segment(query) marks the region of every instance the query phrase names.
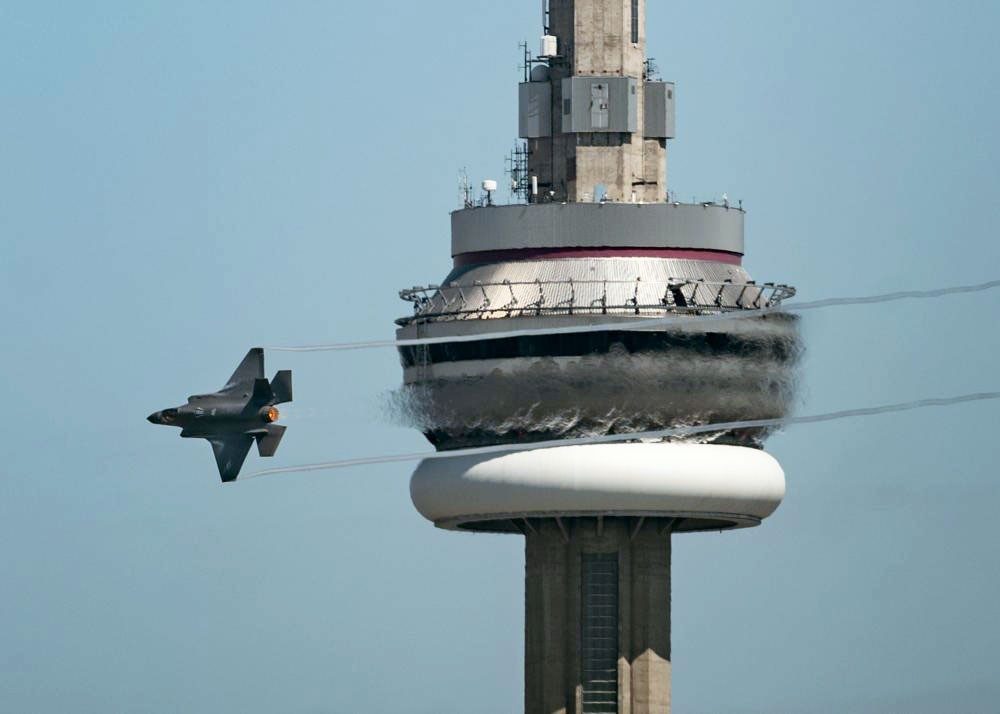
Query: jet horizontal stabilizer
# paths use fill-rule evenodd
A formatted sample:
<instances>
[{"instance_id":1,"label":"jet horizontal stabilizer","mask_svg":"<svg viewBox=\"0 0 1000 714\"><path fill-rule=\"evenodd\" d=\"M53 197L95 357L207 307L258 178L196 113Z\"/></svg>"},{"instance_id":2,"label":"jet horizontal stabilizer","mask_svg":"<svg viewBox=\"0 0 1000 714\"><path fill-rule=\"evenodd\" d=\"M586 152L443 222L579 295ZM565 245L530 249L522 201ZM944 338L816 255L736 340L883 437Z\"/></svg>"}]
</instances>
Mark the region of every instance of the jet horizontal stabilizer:
<instances>
[{"instance_id":1,"label":"jet horizontal stabilizer","mask_svg":"<svg viewBox=\"0 0 1000 714\"><path fill-rule=\"evenodd\" d=\"M281 425L272 424L267 426L267 433L256 435L258 452L261 457L273 457L287 428Z\"/></svg>"}]
</instances>

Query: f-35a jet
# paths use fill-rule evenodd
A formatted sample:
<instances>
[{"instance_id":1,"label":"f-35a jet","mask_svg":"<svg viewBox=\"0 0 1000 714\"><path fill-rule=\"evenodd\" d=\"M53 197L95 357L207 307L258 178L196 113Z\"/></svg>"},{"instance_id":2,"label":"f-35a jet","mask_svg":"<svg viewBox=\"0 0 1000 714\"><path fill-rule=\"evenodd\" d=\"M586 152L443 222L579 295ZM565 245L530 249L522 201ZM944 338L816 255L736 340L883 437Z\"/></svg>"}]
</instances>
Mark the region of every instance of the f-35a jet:
<instances>
[{"instance_id":1,"label":"f-35a jet","mask_svg":"<svg viewBox=\"0 0 1000 714\"><path fill-rule=\"evenodd\" d=\"M256 440L260 456L269 457L274 455L287 427L275 424L281 415L275 405L292 401L291 370L278 371L270 382L265 378L263 349L252 348L223 388L216 393L190 396L186 405L155 412L148 417L150 423L181 427L180 436L186 438L204 438L211 443L223 483L236 480L252 443Z\"/></svg>"}]
</instances>

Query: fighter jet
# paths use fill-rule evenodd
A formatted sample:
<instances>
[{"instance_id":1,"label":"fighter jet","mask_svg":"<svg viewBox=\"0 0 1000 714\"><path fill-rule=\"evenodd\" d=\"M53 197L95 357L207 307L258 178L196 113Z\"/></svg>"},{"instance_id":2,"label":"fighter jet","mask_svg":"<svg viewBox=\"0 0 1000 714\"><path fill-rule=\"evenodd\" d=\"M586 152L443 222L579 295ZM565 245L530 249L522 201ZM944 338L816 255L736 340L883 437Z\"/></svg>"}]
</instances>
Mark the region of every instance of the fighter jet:
<instances>
[{"instance_id":1,"label":"fighter jet","mask_svg":"<svg viewBox=\"0 0 1000 714\"><path fill-rule=\"evenodd\" d=\"M287 427L275 424L281 415L275 405L292 401L291 370L278 371L270 382L265 378L263 348L252 348L221 390L211 394L189 396L187 404L153 413L147 418L150 423L180 427L182 438L203 438L211 442L222 481L229 482L236 480L252 443L256 440L260 456L269 457L274 455Z\"/></svg>"}]
</instances>

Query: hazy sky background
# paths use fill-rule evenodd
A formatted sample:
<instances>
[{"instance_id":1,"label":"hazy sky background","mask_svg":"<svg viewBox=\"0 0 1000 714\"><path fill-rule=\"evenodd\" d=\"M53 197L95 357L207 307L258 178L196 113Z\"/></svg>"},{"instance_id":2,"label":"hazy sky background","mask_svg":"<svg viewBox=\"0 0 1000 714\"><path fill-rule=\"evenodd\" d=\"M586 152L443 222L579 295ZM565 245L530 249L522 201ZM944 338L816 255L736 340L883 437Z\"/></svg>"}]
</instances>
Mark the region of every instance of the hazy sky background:
<instances>
[{"instance_id":1,"label":"hazy sky background","mask_svg":"<svg viewBox=\"0 0 1000 714\"><path fill-rule=\"evenodd\" d=\"M250 345L384 338L406 309L397 289L441 280L449 267L448 212L456 207L457 170L466 165L472 179L499 178L516 133L517 41L539 36L538 2L172 2L0 3L0 380L5 417L0 439L0 710L15 712L516 712L522 707L523 541L515 537L461 535L434 529L410 505L407 464L219 485L209 446L144 422L147 413L220 386ZM757 279L795 283L803 300L988 280L1000 277L1000 53L997 2L649 2L649 52L678 88L678 137L670 146L670 182L681 198L729 195L747 205L748 267ZM996 403L788 429L768 444L787 471L788 497L761 529L674 539L674 710L685 713L998 711L997 650L1000 638ZM810 313L801 414L998 388L999 294ZM379 405L402 377L393 351L333 355L271 355L267 370L294 369L297 395L279 457L248 468L424 449L421 436L388 423Z\"/></svg>"}]
</instances>

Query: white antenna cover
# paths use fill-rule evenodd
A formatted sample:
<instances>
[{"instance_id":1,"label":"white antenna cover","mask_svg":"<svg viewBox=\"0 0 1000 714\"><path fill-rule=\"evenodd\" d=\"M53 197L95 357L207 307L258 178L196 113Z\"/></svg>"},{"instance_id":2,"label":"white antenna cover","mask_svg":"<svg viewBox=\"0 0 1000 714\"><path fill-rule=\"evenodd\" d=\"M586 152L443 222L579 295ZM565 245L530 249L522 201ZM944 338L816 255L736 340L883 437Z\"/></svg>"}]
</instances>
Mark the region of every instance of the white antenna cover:
<instances>
[{"instance_id":1,"label":"white antenna cover","mask_svg":"<svg viewBox=\"0 0 1000 714\"><path fill-rule=\"evenodd\" d=\"M487 179L482 182L482 190L489 192L496 191L498 186L497 180Z\"/></svg>"},{"instance_id":2,"label":"white antenna cover","mask_svg":"<svg viewBox=\"0 0 1000 714\"><path fill-rule=\"evenodd\" d=\"M544 35L541 37L540 48L540 57L546 58L555 57L558 55L558 42L557 37L550 35Z\"/></svg>"}]
</instances>

